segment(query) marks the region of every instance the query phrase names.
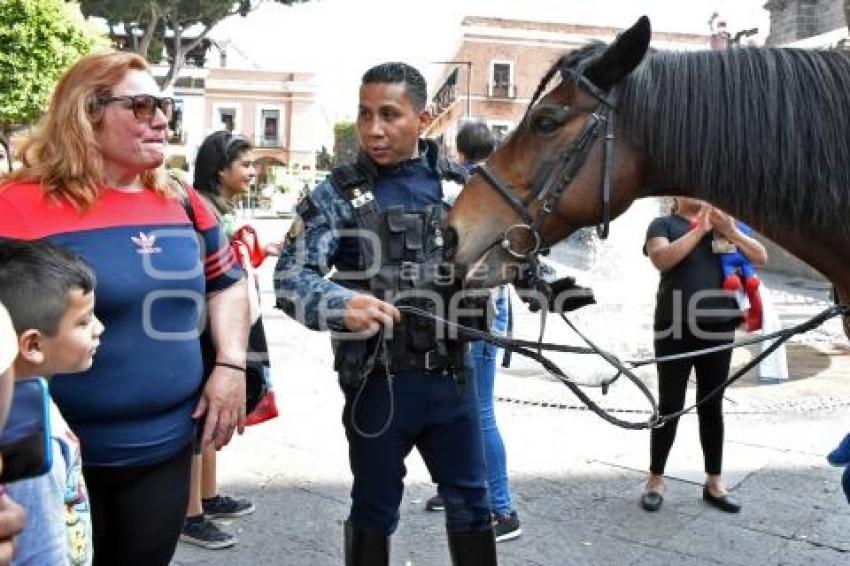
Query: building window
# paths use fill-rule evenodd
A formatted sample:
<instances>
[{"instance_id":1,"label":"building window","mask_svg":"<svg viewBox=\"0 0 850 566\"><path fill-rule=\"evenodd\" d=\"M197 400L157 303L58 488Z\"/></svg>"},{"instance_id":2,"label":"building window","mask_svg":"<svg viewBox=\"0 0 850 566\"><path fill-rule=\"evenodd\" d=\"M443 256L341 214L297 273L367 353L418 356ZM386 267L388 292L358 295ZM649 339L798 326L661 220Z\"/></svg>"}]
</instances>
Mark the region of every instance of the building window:
<instances>
[{"instance_id":1,"label":"building window","mask_svg":"<svg viewBox=\"0 0 850 566\"><path fill-rule=\"evenodd\" d=\"M513 127L511 123L505 122L490 122L490 128L497 142L497 143L501 143L507 136L510 132Z\"/></svg>"},{"instance_id":2,"label":"building window","mask_svg":"<svg viewBox=\"0 0 850 566\"><path fill-rule=\"evenodd\" d=\"M516 90L513 81L513 64L509 62L492 61L491 68L489 90L490 97L508 98L512 98L516 96Z\"/></svg>"},{"instance_id":3,"label":"building window","mask_svg":"<svg viewBox=\"0 0 850 566\"><path fill-rule=\"evenodd\" d=\"M235 129L236 111L234 108L220 108L218 111L218 120L222 130L233 133Z\"/></svg>"},{"instance_id":4,"label":"building window","mask_svg":"<svg viewBox=\"0 0 850 566\"><path fill-rule=\"evenodd\" d=\"M185 142L183 124L184 102L182 99L175 99L172 118L169 122L168 127L169 135L168 142L174 144L184 144Z\"/></svg>"},{"instance_id":5,"label":"building window","mask_svg":"<svg viewBox=\"0 0 850 566\"><path fill-rule=\"evenodd\" d=\"M280 146L280 111L276 109L263 109L261 112L261 137L259 146L272 147Z\"/></svg>"}]
</instances>

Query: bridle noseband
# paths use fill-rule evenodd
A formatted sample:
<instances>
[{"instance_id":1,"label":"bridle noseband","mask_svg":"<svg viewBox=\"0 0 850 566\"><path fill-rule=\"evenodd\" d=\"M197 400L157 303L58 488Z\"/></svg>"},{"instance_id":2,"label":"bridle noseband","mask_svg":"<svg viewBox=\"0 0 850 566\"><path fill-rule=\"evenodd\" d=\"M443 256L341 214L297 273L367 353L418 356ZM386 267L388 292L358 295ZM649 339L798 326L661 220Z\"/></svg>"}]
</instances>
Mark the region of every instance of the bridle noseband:
<instances>
[{"instance_id":1,"label":"bridle noseband","mask_svg":"<svg viewBox=\"0 0 850 566\"><path fill-rule=\"evenodd\" d=\"M600 102L587 119L579 135L553 164L551 169L524 199L520 200L510 186L500 179L486 164L475 168L471 174L481 176L511 207L523 221L509 226L497 244L516 259L533 263L543 244L541 232L543 223L553 211L565 191L585 162L600 133L600 126L604 124L605 128L603 155L601 194L602 212L601 223L596 227L599 238L606 239L609 233L610 213L610 181L613 156L615 102L613 95L608 95L580 73L575 73L575 82ZM528 250L515 250L510 236L512 232L526 230L533 241ZM535 199L541 202L537 216L532 216L528 207Z\"/></svg>"}]
</instances>

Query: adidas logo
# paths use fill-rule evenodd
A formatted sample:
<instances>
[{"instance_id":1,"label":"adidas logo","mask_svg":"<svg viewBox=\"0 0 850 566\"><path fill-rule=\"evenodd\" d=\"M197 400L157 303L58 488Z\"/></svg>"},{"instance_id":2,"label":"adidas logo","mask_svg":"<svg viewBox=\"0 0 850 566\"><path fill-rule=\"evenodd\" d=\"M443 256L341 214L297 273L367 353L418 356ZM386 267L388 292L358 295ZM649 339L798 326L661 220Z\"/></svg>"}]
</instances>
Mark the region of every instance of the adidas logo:
<instances>
[{"instance_id":1,"label":"adidas logo","mask_svg":"<svg viewBox=\"0 0 850 566\"><path fill-rule=\"evenodd\" d=\"M148 254L162 253L162 248L155 245L156 241L156 236L152 234L148 235L140 232L138 236L131 236L131 239L137 248L136 252L143 255Z\"/></svg>"}]
</instances>

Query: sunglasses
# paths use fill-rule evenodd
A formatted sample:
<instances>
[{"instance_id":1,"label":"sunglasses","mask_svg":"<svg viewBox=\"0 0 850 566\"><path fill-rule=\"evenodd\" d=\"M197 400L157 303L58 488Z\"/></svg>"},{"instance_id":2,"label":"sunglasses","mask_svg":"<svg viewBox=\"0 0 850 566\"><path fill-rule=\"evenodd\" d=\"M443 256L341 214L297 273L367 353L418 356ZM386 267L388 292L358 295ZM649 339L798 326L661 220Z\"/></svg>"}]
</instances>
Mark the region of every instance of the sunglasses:
<instances>
[{"instance_id":1,"label":"sunglasses","mask_svg":"<svg viewBox=\"0 0 850 566\"><path fill-rule=\"evenodd\" d=\"M166 120L170 121L173 117L174 103L174 99L170 97L165 97L161 98L150 95L126 95L124 96L117 96L99 99L99 103L103 105L118 101L123 101L131 103L128 107L132 109L135 117L139 120L152 125L157 109L161 110L165 116Z\"/></svg>"}]
</instances>

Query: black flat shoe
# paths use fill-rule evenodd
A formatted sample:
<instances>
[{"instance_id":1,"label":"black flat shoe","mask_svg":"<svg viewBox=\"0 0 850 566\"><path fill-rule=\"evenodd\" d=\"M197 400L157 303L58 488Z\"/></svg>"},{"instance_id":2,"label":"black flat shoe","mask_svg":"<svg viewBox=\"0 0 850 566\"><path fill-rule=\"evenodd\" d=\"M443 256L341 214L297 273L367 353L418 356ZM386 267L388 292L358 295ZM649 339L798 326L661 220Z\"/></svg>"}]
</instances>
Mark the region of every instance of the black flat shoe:
<instances>
[{"instance_id":1,"label":"black flat shoe","mask_svg":"<svg viewBox=\"0 0 850 566\"><path fill-rule=\"evenodd\" d=\"M736 513L740 512L742 506L734 496L727 494L719 497L712 495L707 487L704 487L703 496L704 501L722 511L729 513Z\"/></svg>"},{"instance_id":2,"label":"black flat shoe","mask_svg":"<svg viewBox=\"0 0 850 566\"><path fill-rule=\"evenodd\" d=\"M659 510L663 502L663 498L662 494L654 491L645 491L642 495L640 501L642 508L649 512L654 512Z\"/></svg>"}]
</instances>

